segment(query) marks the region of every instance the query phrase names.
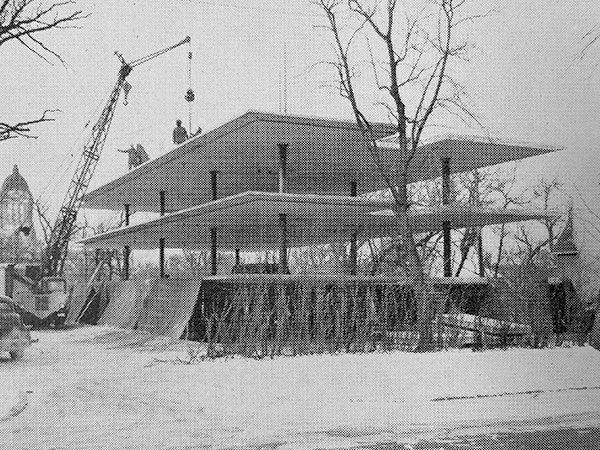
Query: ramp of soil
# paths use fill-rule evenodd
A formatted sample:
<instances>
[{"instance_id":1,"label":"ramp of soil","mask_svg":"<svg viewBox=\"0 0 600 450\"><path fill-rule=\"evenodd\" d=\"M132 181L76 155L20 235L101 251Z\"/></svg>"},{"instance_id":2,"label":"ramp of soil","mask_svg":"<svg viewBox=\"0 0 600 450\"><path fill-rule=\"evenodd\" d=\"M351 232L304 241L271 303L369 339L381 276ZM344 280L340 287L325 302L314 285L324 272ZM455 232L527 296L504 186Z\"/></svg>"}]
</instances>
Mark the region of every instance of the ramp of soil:
<instances>
[{"instance_id":1,"label":"ramp of soil","mask_svg":"<svg viewBox=\"0 0 600 450\"><path fill-rule=\"evenodd\" d=\"M115 283L111 290L110 296L110 300L103 314L98 321L98 325L107 325L122 328L133 329L137 322L143 307L145 299L156 280L134 280L120 281Z\"/></svg>"},{"instance_id":2,"label":"ramp of soil","mask_svg":"<svg viewBox=\"0 0 600 450\"><path fill-rule=\"evenodd\" d=\"M144 303L138 322L137 329L174 338L180 338L189 320L198 297L201 279L185 279L171 278L169 279L158 279L150 289Z\"/></svg>"}]
</instances>

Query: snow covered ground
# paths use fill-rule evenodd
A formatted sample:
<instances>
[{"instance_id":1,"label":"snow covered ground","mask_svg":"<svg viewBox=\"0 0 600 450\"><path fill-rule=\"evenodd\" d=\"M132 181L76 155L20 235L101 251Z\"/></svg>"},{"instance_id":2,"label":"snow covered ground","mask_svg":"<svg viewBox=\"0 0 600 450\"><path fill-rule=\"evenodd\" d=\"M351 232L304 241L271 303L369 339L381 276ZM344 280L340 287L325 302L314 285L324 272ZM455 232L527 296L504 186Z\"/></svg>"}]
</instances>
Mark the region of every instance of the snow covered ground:
<instances>
[{"instance_id":1,"label":"snow covered ground","mask_svg":"<svg viewBox=\"0 0 600 450\"><path fill-rule=\"evenodd\" d=\"M7 356L0 360L0 449L203 448L343 448L388 443L414 444L421 439L439 439L464 435L496 434L505 431L541 430L565 427L600 427L600 353L589 346L540 350L518 349L481 352L451 351L427 354L391 353L352 355L320 355L259 360L239 358L204 361L189 365L177 361L188 357L185 343L102 327L87 327L64 331L33 332L33 337L40 340L29 349L23 361L13 362Z\"/></svg>"}]
</instances>

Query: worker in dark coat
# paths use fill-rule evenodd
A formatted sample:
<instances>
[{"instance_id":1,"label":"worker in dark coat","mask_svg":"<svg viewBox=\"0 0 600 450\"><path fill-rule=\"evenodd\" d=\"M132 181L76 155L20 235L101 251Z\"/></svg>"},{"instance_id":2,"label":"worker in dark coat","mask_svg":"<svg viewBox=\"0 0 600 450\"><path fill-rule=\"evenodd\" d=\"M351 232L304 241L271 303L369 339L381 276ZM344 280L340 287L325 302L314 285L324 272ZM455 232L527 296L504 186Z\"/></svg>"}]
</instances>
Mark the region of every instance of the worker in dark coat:
<instances>
[{"instance_id":1,"label":"worker in dark coat","mask_svg":"<svg viewBox=\"0 0 600 450\"><path fill-rule=\"evenodd\" d=\"M133 143L130 148L126 150L118 150L119 152L128 154L128 160L129 170L130 170L149 160L149 157L144 148L141 144L138 144L134 147Z\"/></svg>"},{"instance_id":2,"label":"worker in dark coat","mask_svg":"<svg viewBox=\"0 0 600 450\"><path fill-rule=\"evenodd\" d=\"M181 120L177 120L176 123L176 127L173 131L173 140L174 144L180 144L188 140L189 136L186 130L182 125L182 124Z\"/></svg>"}]
</instances>

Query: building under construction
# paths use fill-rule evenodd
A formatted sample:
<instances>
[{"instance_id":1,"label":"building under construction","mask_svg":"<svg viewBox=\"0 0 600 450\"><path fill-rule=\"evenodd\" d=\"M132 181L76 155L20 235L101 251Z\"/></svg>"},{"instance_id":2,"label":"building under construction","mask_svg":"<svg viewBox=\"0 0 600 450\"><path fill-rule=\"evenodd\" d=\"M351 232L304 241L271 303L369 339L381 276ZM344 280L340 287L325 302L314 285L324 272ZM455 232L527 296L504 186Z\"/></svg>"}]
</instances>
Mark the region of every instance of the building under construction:
<instances>
[{"instance_id":1,"label":"building under construction","mask_svg":"<svg viewBox=\"0 0 600 450\"><path fill-rule=\"evenodd\" d=\"M86 249L121 249L123 253L123 280L105 285L93 299L84 287L74 296L68 320L146 330L179 338L184 335L220 346L224 351L247 354L300 353L329 350L361 351L371 348L413 348L422 309L406 277L400 273L372 274L360 269L359 258L366 242L399 235L393 200L382 194L387 188L383 173L394 179L398 169L398 148L390 124L372 124L379 142L380 161L377 165L362 135L354 122L281 114L249 112L205 134L194 136L165 154L86 194L85 208L125 211L125 227L84 239ZM440 329L454 320L451 313L462 313L461 320L479 321L457 328L465 331L502 330L503 338L524 334L532 325L524 310L506 315L494 303L490 280L482 277L452 278L450 230L547 218L547 212L518 209L498 210L454 202L444 195L441 204L411 210L410 219L415 234L441 232L443 237L442 276L428 280L432 319ZM552 152L558 149L469 137L446 136L419 146L411 164L411 183L441 178L442 192L449 192L451 175ZM209 256L209 274L183 278L170 276L164 252L168 249L206 250ZM293 250L333 245L343 252L342 263L327 272L301 269L290 260ZM129 279L131 252L135 249L155 249L160 276L152 280ZM279 256L272 264L244 264L249 258L266 251ZM161 217L130 226L130 216L137 212L156 212ZM219 264L224 253L230 254L234 266ZM449 341L448 333L438 332L435 339ZM493 300L473 303L470 299L482 297Z\"/></svg>"}]
</instances>

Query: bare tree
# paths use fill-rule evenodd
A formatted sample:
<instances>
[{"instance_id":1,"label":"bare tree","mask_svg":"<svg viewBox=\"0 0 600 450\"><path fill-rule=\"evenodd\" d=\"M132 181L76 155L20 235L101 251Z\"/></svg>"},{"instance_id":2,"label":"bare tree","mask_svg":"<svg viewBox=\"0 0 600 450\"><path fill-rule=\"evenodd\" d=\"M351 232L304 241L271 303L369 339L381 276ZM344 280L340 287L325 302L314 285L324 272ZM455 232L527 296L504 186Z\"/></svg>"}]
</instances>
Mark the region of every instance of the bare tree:
<instances>
[{"instance_id":1,"label":"bare tree","mask_svg":"<svg viewBox=\"0 0 600 450\"><path fill-rule=\"evenodd\" d=\"M525 225L521 225L514 239L521 245L520 252L525 263L530 263L537 257L544 248L551 252L557 236L557 230L564 220L560 215L546 218L540 221L546 232L544 238L538 238L534 237L530 229ZM533 188L532 197L532 203L540 203L544 211L549 211L555 202L555 197L560 193L562 186L561 182L556 178L552 180L541 179Z\"/></svg>"},{"instance_id":2,"label":"bare tree","mask_svg":"<svg viewBox=\"0 0 600 450\"><path fill-rule=\"evenodd\" d=\"M75 2L71 0L47 2L42 0L0 0L0 47L5 44L15 42L50 64L52 57L64 64L63 58L43 42L42 35L51 30L56 29L75 28L78 21L86 17L81 10L74 9ZM26 120L11 124L0 121L0 141L15 137L35 137L30 133L32 125L54 120L49 114L56 110L45 110L39 118Z\"/></svg>"},{"instance_id":3,"label":"bare tree","mask_svg":"<svg viewBox=\"0 0 600 450\"><path fill-rule=\"evenodd\" d=\"M337 72L340 93L350 104L358 127L368 144L369 150L394 199L395 206L394 210L398 223L398 248L403 254L403 268L421 301L421 343L419 350L426 350L431 340L430 307L425 290L425 278L409 217L410 201L408 187L411 180L411 163L419 145L423 131L435 109L439 107L449 108L454 107L470 116L461 99L462 88L447 73L449 61L464 55L467 47L465 42L455 43L455 30L463 23L476 17L459 17L458 11L467 0L437 0L428 4L435 9L426 15L412 19L407 16L402 26L395 22L402 4L396 0L385 0L380 10L380 3L368 5L366 1L352 0L314 0L315 4L322 10L327 20L327 27L332 34L337 60L331 63ZM355 40L358 35L373 36L383 46L384 62L379 64L367 40L377 88L387 94L386 101L382 102L396 130L398 138L398 165L396 174L389 173L382 163L376 135L354 86L355 70L350 55ZM343 27L337 22L344 4L346 13L360 22L346 40L342 35ZM413 97L406 91L419 85L417 95ZM443 86L450 86L450 91L443 90Z\"/></svg>"}]
</instances>

